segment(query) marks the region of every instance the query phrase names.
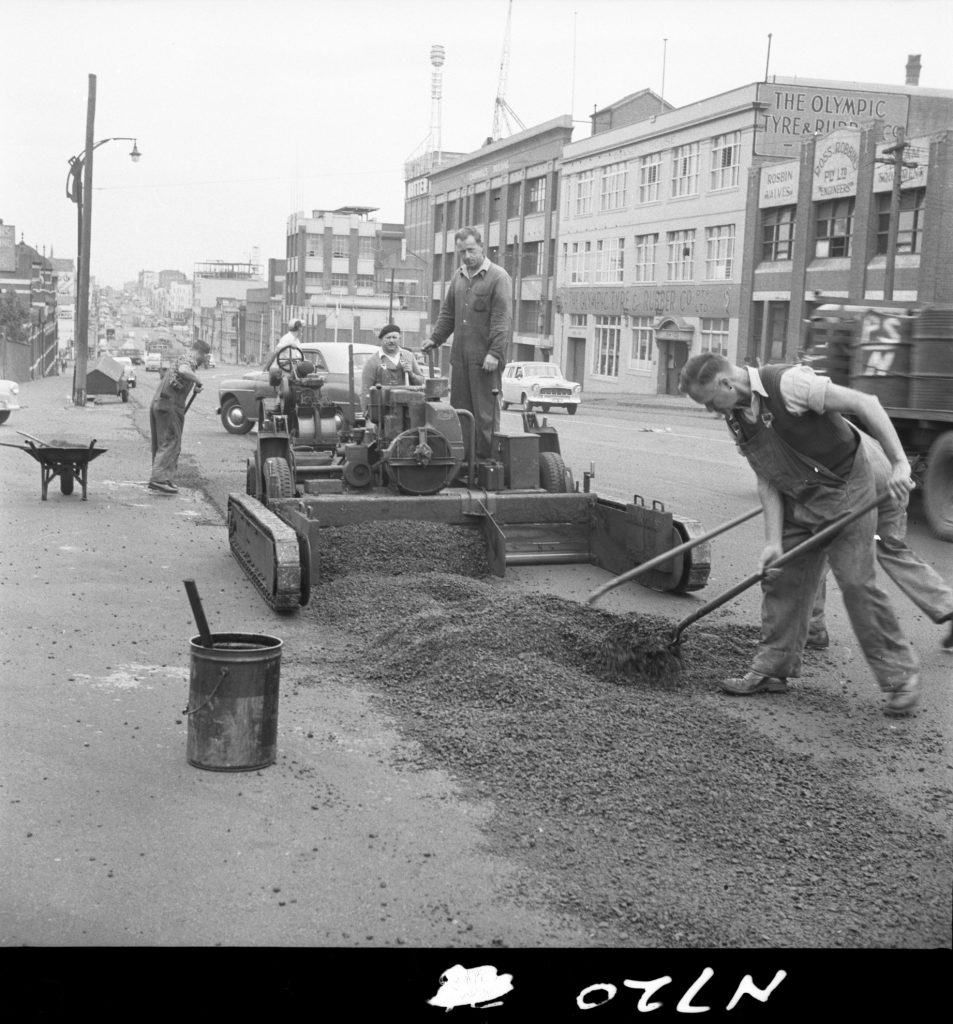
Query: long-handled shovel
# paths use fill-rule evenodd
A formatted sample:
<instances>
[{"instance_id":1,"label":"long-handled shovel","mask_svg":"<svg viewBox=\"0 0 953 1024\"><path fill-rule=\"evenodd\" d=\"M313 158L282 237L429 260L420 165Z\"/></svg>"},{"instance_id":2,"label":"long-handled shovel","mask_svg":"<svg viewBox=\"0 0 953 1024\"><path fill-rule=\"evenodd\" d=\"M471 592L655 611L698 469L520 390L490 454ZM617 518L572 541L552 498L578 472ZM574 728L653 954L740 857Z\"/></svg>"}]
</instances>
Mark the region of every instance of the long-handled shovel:
<instances>
[{"instance_id":1,"label":"long-handled shovel","mask_svg":"<svg viewBox=\"0 0 953 1024\"><path fill-rule=\"evenodd\" d=\"M887 495L881 494L829 524L807 539L789 550L768 565L765 569L753 574L701 607L677 624L669 639L669 648L674 650L678 646L682 632L690 625L763 579L767 573L779 568L808 551L818 547L848 525L876 508Z\"/></svg>"},{"instance_id":2,"label":"long-handled shovel","mask_svg":"<svg viewBox=\"0 0 953 1024\"><path fill-rule=\"evenodd\" d=\"M586 599L586 604L593 604L597 599L610 590L643 574L669 561L673 558L735 527L761 513L762 507L758 506L732 520L717 527L704 535L685 542L635 567L616 577L592 591Z\"/></svg>"}]
</instances>

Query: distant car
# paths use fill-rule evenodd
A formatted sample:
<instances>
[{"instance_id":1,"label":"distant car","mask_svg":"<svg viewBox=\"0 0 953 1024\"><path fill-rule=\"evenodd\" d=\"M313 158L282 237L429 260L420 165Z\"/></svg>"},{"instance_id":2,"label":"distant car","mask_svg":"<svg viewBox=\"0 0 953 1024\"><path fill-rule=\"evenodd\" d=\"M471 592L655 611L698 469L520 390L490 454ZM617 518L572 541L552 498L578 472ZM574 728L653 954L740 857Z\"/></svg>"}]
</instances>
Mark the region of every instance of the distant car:
<instances>
[{"instance_id":1,"label":"distant car","mask_svg":"<svg viewBox=\"0 0 953 1024\"><path fill-rule=\"evenodd\" d=\"M545 414L552 408L565 408L568 415L574 415L580 403L581 384L566 380L557 364L545 362L515 362L506 365L502 378L501 403L504 410L511 405L521 405L526 412L537 407Z\"/></svg>"},{"instance_id":2,"label":"distant car","mask_svg":"<svg viewBox=\"0 0 953 1024\"><path fill-rule=\"evenodd\" d=\"M161 353L153 351L154 352L147 352L145 356L144 365L146 372L159 372L161 367L162 358Z\"/></svg>"},{"instance_id":3,"label":"distant car","mask_svg":"<svg viewBox=\"0 0 953 1024\"><path fill-rule=\"evenodd\" d=\"M6 380L0 380L0 424L4 423L9 418L11 411L21 408L18 400L19 392L19 386L17 382Z\"/></svg>"},{"instance_id":4,"label":"distant car","mask_svg":"<svg viewBox=\"0 0 953 1024\"><path fill-rule=\"evenodd\" d=\"M357 407L361 407L361 380L364 363L380 349L376 345L333 343L308 343L300 346L305 359L313 363L316 371L326 377L326 383L322 391L322 398L344 404L349 401L349 375L348 356L349 348L353 348L354 364L354 392L351 396ZM226 379L219 386L219 413L222 424L227 431L234 434L246 434L257 423L261 399L273 399L277 397L275 387L269 383L269 372L276 356L272 353L261 368L249 371L239 378Z\"/></svg>"},{"instance_id":5,"label":"distant car","mask_svg":"<svg viewBox=\"0 0 953 1024\"><path fill-rule=\"evenodd\" d=\"M130 388L135 388L137 382L132 358L127 356L114 356L115 361L124 367L125 372L125 376Z\"/></svg>"}]
</instances>

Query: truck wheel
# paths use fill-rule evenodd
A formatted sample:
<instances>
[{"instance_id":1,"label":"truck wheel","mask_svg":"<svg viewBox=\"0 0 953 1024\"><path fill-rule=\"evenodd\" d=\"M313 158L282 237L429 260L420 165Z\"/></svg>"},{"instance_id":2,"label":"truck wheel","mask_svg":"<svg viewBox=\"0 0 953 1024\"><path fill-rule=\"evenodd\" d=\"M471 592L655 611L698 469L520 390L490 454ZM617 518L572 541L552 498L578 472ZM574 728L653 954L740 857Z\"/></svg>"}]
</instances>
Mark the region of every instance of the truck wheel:
<instances>
[{"instance_id":1,"label":"truck wheel","mask_svg":"<svg viewBox=\"0 0 953 1024\"><path fill-rule=\"evenodd\" d=\"M934 534L939 538L946 541L953 541L953 431L947 431L935 439L928 454L923 500L928 522Z\"/></svg>"},{"instance_id":2,"label":"truck wheel","mask_svg":"<svg viewBox=\"0 0 953 1024\"><path fill-rule=\"evenodd\" d=\"M250 418L246 417L238 401L233 397L225 400L222 405L220 416L222 424L227 431L234 434L247 434L255 424Z\"/></svg>"}]
</instances>

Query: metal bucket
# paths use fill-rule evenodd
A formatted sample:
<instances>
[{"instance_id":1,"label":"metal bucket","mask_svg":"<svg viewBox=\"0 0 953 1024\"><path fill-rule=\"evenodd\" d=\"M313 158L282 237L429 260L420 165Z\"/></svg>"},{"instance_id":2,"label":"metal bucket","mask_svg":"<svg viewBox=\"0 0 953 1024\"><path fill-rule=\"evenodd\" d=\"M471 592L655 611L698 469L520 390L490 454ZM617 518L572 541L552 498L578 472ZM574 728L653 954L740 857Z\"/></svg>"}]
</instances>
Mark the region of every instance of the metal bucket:
<instances>
[{"instance_id":1,"label":"metal bucket","mask_svg":"<svg viewBox=\"0 0 953 1024\"><path fill-rule=\"evenodd\" d=\"M278 698L282 641L271 636L239 633L221 633L211 635L213 647L204 647L199 636L192 637L189 704L184 713L188 716L187 759L195 767L216 771L246 771L266 767L276 759Z\"/></svg>"}]
</instances>

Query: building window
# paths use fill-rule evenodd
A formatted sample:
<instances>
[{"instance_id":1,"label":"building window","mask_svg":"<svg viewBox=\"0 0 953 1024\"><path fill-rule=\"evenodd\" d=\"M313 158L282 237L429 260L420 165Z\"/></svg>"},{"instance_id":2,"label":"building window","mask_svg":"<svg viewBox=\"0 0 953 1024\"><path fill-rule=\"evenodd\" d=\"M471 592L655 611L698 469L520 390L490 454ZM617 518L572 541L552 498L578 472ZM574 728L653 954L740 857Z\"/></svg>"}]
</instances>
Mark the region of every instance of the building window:
<instances>
[{"instance_id":1,"label":"building window","mask_svg":"<svg viewBox=\"0 0 953 1024\"><path fill-rule=\"evenodd\" d=\"M701 318L701 351L716 353L726 357L728 352L728 340L729 318Z\"/></svg>"},{"instance_id":2,"label":"building window","mask_svg":"<svg viewBox=\"0 0 953 1024\"><path fill-rule=\"evenodd\" d=\"M376 240L373 236L359 236L358 243L358 257L361 259L374 259L377 253L375 244Z\"/></svg>"},{"instance_id":3,"label":"building window","mask_svg":"<svg viewBox=\"0 0 953 1024\"><path fill-rule=\"evenodd\" d=\"M639 203L657 202L660 198L659 194L661 174L662 158L660 152L642 157L639 166Z\"/></svg>"},{"instance_id":4,"label":"building window","mask_svg":"<svg viewBox=\"0 0 953 1024\"><path fill-rule=\"evenodd\" d=\"M434 208L434 230L435 234L443 232L445 225L445 208L443 204L437 204Z\"/></svg>"},{"instance_id":5,"label":"building window","mask_svg":"<svg viewBox=\"0 0 953 1024\"><path fill-rule=\"evenodd\" d=\"M711 161L710 190L718 190L738 186L740 172L741 132L738 131L718 136L712 140Z\"/></svg>"},{"instance_id":6,"label":"building window","mask_svg":"<svg viewBox=\"0 0 953 1024\"><path fill-rule=\"evenodd\" d=\"M460 226L458 222L457 205L457 200L451 200L446 203L446 226L448 231L454 231Z\"/></svg>"},{"instance_id":7,"label":"building window","mask_svg":"<svg viewBox=\"0 0 953 1024\"><path fill-rule=\"evenodd\" d=\"M607 165L602 169L600 201L600 211L606 211L624 208L626 200L627 178L627 166L624 162Z\"/></svg>"},{"instance_id":8,"label":"building window","mask_svg":"<svg viewBox=\"0 0 953 1024\"><path fill-rule=\"evenodd\" d=\"M572 199L572 213L577 216L586 215L592 212L593 171L586 171L573 176L571 193Z\"/></svg>"},{"instance_id":9,"label":"building window","mask_svg":"<svg viewBox=\"0 0 953 1024\"><path fill-rule=\"evenodd\" d=\"M635 282L652 282L656 281L655 269L658 234L635 235L635 257L634 278Z\"/></svg>"},{"instance_id":10,"label":"building window","mask_svg":"<svg viewBox=\"0 0 953 1024\"><path fill-rule=\"evenodd\" d=\"M340 235L334 234L332 237L332 257L337 258L349 258L349 246L350 240L349 235Z\"/></svg>"},{"instance_id":11,"label":"building window","mask_svg":"<svg viewBox=\"0 0 953 1024\"><path fill-rule=\"evenodd\" d=\"M901 192L896 249L896 253L916 254L922 251L925 188L905 190ZM877 202L878 214L877 255L887 254L890 214L891 192L878 193Z\"/></svg>"},{"instance_id":12,"label":"building window","mask_svg":"<svg viewBox=\"0 0 953 1024\"><path fill-rule=\"evenodd\" d=\"M731 278L733 262L733 253L735 240L735 225L723 225L706 228L705 280L727 280Z\"/></svg>"},{"instance_id":13,"label":"building window","mask_svg":"<svg viewBox=\"0 0 953 1024\"><path fill-rule=\"evenodd\" d=\"M542 242L532 242L530 243L524 243L521 265L521 276L539 276L543 274L542 263L544 250Z\"/></svg>"},{"instance_id":14,"label":"building window","mask_svg":"<svg viewBox=\"0 0 953 1024\"><path fill-rule=\"evenodd\" d=\"M518 218L520 215L522 192L522 188L520 183L514 183L508 187L507 210L507 219Z\"/></svg>"},{"instance_id":15,"label":"building window","mask_svg":"<svg viewBox=\"0 0 953 1024\"><path fill-rule=\"evenodd\" d=\"M667 233L667 281L687 281L692 280L694 253L694 237L696 232L692 229Z\"/></svg>"},{"instance_id":16,"label":"building window","mask_svg":"<svg viewBox=\"0 0 953 1024\"><path fill-rule=\"evenodd\" d=\"M373 275L357 275L356 280L356 288L366 288L373 289L375 284L375 280Z\"/></svg>"},{"instance_id":17,"label":"building window","mask_svg":"<svg viewBox=\"0 0 953 1024\"><path fill-rule=\"evenodd\" d=\"M672 197L679 197L698 194L699 188L699 161L700 143L692 143L678 147L673 151L672 164Z\"/></svg>"},{"instance_id":18,"label":"building window","mask_svg":"<svg viewBox=\"0 0 953 1024\"><path fill-rule=\"evenodd\" d=\"M624 238L596 241L595 262L595 283L622 283L624 274Z\"/></svg>"},{"instance_id":19,"label":"building window","mask_svg":"<svg viewBox=\"0 0 953 1024\"><path fill-rule=\"evenodd\" d=\"M793 256L793 248L795 233L795 205L766 210L763 215L762 226L762 250L761 257L763 261L791 260Z\"/></svg>"},{"instance_id":20,"label":"building window","mask_svg":"<svg viewBox=\"0 0 953 1024\"><path fill-rule=\"evenodd\" d=\"M481 192L473 196L472 217L473 223L477 226L482 226L485 220L486 214L486 206L487 192Z\"/></svg>"},{"instance_id":21,"label":"building window","mask_svg":"<svg viewBox=\"0 0 953 1024\"><path fill-rule=\"evenodd\" d=\"M531 180L527 183L528 191L527 214L542 213L545 211L546 196L546 177L542 176Z\"/></svg>"},{"instance_id":22,"label":"building window","mask_svg":"<svg viewBox=\"0 0 953 1024\"><path fill-rule=\"evenodd\" d=\"M347 288L348 284L348 274L336 274L332 274L332 281L331 283L333 288Z\"/></svg>"},{"instance_id":23,"label":"building window","mask_svg":"<svg viewBox=\"0 0 953 1024\"><path fill-rule=\"evenodd\" d=\"M816 235L815 258L849 257L851 253L851 237L855 198L851 197L818 204L816 212Z\"/></svg>"},{"instance_id":24,"label":"building window","mask_svg":"<svg viewBox=\"0 0 953 1024\"><path fill-rule=\"evenodd\" d=\"M309 233L306 236L306 252L308 257L318 257L323 256L323 236Z\"/></svg>"},{"instance_id":25,"label":"building window","mask_svg":"<svg viewBox=\"0 0 953 1024\"><path fill-rule=\"evenodd\" d=\"M569 327L585 328L587 325L587 314L581 313L569 313Z\"/></svg>"},{"instance_id":26,"label":"building window","mask_svg":"<svg viewBox=\"0 0 953 1024\"><path fill-rule=\"evenodd\" d=\"M632 322L632 329L630 360L630 369L647 370L651 368L655 358L655 342L653 321L652 317L633 317Z\"/></svg>"},{"instance_id":27,"label":"building window","mask_svg":"<svg viewBox=\"0 0 953 1024\"><path fill-rule=\"evenodd\" d=\"M596 319L592 369L593 373L602 376L619 377L619 362L621 342L621 317L617 315L596 315Z\"/></svg>"}]
</instances>

